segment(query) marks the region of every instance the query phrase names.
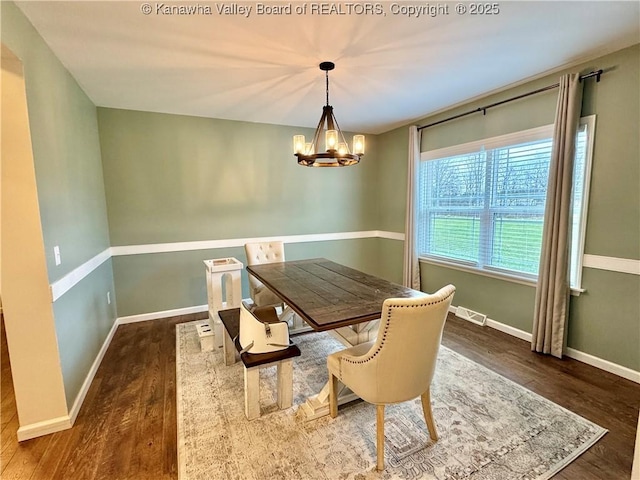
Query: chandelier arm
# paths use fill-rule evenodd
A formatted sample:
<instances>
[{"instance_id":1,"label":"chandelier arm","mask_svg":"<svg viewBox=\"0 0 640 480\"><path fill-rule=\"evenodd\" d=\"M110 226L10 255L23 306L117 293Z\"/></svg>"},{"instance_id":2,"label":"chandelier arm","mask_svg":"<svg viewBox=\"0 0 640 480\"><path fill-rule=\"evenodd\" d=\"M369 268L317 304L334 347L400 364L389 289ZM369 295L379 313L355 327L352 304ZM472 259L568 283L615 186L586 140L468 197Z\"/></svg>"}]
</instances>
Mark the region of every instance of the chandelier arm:
<instances>
[{"instance_id":1,"label":"chandelier arm","mask_svg":"<svg viewBox=\"0 0 640 480\"><path fill-rule=\"evenodd\" d=\"M335 117L333 113L333 108L330 106L326 106L325 109L326 126L326 130L335 130L336 128L335 123L334 125L335 120Z\"/></svg>"},{"instance_id":2,"label":"chandelier arm","mask_svg":"<svg viewBox=\"0 0 640 480\"><path fill-rule=\"evenodd\" d=\"M323 108L323 112L315 131L313 142L313 152L309 153L314 154L319 151L319 147L320 139L326 119L327 115L325 107Z\"/></svg>"},{"instance_id":3,"label":"chandelier arm","mask_svg":"<svg viewBox=\"0 0 640 480\"><path fill-rule=\"evenodd\" d=\"M332 118L333 116L333 121L337 130L339 133L340 137L341 137L343 142L347 147L347 153L351 153L351 151L349 148L348 142L347 142L341 129L338 124L337 120L333 114L333 111L331 114Z\"/></svg>"}]
</instances>

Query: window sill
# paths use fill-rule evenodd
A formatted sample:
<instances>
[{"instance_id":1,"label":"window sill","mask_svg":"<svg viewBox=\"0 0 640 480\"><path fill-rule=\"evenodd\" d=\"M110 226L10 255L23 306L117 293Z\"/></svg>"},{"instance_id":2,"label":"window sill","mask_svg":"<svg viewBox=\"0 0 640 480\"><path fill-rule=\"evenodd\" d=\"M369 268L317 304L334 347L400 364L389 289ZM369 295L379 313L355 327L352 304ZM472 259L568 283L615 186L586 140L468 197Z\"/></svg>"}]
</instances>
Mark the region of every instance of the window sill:
<instances>
[{"instance_id":1,"label":"window sill","mask_svg":"<svg viewBox=\"0 0 640 480\"><path fill-rule=\"evenodd\" d=\"M474 274L487 277L523 285L535 288L537 285L537 281L532 279L511 275L497 271L490 271L452 262L445 261L427 257L419 257L419 261L422 263L430 264ZM586 291L586 289L571 287L571 296L578 296Z\"/></svg>"}]
</instances>

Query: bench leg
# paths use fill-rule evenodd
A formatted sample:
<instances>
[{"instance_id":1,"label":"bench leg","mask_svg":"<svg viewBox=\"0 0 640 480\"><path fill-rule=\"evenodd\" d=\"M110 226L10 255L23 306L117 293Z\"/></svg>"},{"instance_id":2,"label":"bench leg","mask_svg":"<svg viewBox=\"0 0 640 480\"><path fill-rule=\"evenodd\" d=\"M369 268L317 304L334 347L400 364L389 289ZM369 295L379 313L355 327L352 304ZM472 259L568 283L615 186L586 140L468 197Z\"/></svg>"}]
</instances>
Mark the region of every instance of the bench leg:
<instances>
[{"instance_id":1,"label":"bench leg","mask_svg":"<svg viewBox=\"0 0 640 480\"><path fill-rule=\"evenodd\" d=\"M293 362L292 358L278 361L277 370L277 398L279 409L285 409L291 407L293 402L293 387L292 383L293 377Z\"/></svg>"},{"instance_id":2,"label":"bench leg","mask_svg":"<svg viewBox=\"0 0 640 480\"><path fill-rule=\"evenodd\" d=\"M223 348L225 365L229 366L236 362L236 348L232 339L226 329L227 328L223 328Z\"/></svg>"},{"instance_id":3,"label":"bench leg","mask_svg":"<svg viewBox=\"0 0 640 480\"><path fill-rule=\"evenodd\" d=\"M245 414L248 420L252 420L260 416L259 393L259 367L249 368L244 367L244 374Z\"/></svg>"}]
</instances>

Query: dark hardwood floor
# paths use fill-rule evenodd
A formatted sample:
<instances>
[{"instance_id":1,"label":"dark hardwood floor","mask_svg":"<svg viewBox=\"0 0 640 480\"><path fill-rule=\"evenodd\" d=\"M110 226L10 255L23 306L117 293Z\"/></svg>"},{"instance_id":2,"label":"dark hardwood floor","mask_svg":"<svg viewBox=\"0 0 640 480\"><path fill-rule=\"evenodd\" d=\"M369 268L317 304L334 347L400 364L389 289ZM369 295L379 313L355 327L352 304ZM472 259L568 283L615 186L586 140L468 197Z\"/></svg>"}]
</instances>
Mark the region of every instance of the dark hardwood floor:
<instances>
[{"instance_id":1,"label":"dark hardwood floor","mask_svg":"<svg viewBox=\"0 0 640 480\"><path fill-rule=\"evenodd\" d=\"M197 316L185 316L120 326L117 331L90 388L74 427L69 430L19 443L16 438L17 418L3 325L1 351L1 460L0 475L1 479L109 479L177 479L175 376L175 324L194 320ZM562 480L630 479L640 397L640 385L570 359L560 360L531 353L528 343L487 327L480 327L450 316L445 329L443 344L481 364L606 428L610 431L594 446L553 478Z\"/></svg>"}]
</instances>

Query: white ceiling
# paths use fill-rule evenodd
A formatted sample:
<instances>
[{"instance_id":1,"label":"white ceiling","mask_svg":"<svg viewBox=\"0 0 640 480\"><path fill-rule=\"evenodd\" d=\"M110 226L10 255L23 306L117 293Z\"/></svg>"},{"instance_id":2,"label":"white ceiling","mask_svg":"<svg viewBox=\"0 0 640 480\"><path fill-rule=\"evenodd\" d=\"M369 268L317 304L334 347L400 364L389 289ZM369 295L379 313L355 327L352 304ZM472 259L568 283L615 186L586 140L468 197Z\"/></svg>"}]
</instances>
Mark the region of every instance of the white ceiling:
<instances>
[{"instance_id":1,"label":"white ceiling","mask_svg":"<svg viewBox=\"0 0 640 480\"><path fill-rule=\"evenodd\" d=\"M500 1L498 15L460 15L455 12L455 2L430 3L449 6L449 15L410 17L391 13L393 2L381 1L382 15L295 15L257 15L255 2L151 1L152 14L141 14L142 1L29 1L16 3L96 105L110 107L289 125L316 127L325 101L324 73L317 66L322 61L334 61L337 69L330 73L330 100L342 129L367 133L380 133L447 107L564 66L570 65L640 42L640 1ZM164 15L157 12L158 6L179 5L210 6L212 15ZM252 6L250 16L219 14L217 8L222 5ZM308 9L320 2L292 2L292 8L306 4ZM288 1L263 1L265 5L288 5ZM430 5L426 2L401 1L401 5Z\"/></svg>"}]
</instances>

